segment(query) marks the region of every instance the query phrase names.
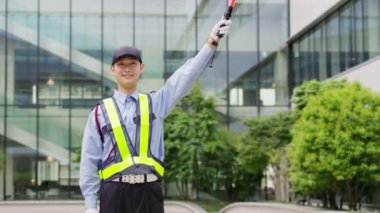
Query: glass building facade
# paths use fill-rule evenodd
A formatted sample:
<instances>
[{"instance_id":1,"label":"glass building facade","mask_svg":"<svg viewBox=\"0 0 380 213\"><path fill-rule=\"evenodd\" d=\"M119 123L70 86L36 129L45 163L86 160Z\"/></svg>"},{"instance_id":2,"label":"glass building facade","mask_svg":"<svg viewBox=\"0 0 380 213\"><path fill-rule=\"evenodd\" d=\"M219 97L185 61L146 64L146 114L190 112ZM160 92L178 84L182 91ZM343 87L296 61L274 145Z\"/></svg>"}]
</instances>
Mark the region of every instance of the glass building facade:
<instances>
[{"instance_id":1,"label":"glass building facade","mask_svg":"<svg viewBox=\"0 0 380 213\"><path fill-rule=\"evenodd\" d=\"M81 198L78 183L79 174L78 153L84 128L89 111L100 99L111 95L115 87L115 83L109 71L112 50L123 45L135 46L142 50L145 71L140 82L139 92L147 92L158 89L173 72L204 45L214 24L219 20L224 12L228 2L216 0L45 0L0 0L0 158L2 162L0 168L0 200ZM276 49L288 39L288 0L245 0L237 2L233 15L233 24L228 38L223 40L218 48L212 68L207 70L201 79L201 88L206 94L215 98L219 112L224 116L223 124L235 131L242 130L242 119L269 114L274 112L287 109L288 104L287 70L276 72L282 63L272 63L271 56ZM361 16L369 22L375 24L370 18ZM287 55L281 52L276 55ZM349 17L350 11L344 17Z\"/></svg>"},{"instance_id":2,"label":"glass building facade","mask_svg":"<svg viewBox=\"0 0 380 213\"><path fill-rule=\"evenodd\" d=\"M319 22L311 26L296 38L292 39L289 46L291 52L290 63L290 88L300 85L303 81L313 79L320 80L324 80L342 72L374 57L380 55L380 0L352 0L350 1L343 1L343 3Z\"/></svg>"}]
</instances>

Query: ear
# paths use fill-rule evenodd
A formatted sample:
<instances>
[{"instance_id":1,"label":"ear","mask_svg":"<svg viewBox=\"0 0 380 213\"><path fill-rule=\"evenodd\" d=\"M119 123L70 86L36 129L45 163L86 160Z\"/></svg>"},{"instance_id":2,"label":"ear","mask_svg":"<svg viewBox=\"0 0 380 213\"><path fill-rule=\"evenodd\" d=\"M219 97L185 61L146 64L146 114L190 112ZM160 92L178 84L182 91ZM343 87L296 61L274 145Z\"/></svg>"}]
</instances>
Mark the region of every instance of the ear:
<instances>
[{"instance_id":1,"label":"ear","mask_svg":"<svg viewBox=\"0 0 380 213\"><path fill-rule=\"evenodd\" d=\"M115 67L116 66L112 65L110 67L111 74L114 75L115 71Z\"/></svg>"},{"instance_id":2,"label":"ear","mask_svg":"<svg viewBox=\"0 0 380 213\"><path fill-rule=\"evenodd\" d=\"M145 67L143 63L141 63L140 66L140 74L144 72L144 69Z\"/></svg>"}]
</instances>

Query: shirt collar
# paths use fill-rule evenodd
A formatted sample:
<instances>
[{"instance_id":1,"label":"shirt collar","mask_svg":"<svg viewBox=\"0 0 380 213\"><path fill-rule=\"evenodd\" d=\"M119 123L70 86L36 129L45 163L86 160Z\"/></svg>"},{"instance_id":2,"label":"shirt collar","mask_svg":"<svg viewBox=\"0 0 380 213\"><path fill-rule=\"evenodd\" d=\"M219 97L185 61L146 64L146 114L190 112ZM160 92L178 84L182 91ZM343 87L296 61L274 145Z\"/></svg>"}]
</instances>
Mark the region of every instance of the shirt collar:
<instances>
[{"instance_id":1,"label":"shirt collar","mask_svg":"<svg viewBox=\"0 0 380 213\"><path fill-rule=\"evenodd\" d=\"M138 93L136 89L131 95L128 95L117 90L114 90L114 92L113 96L119 103L124 104L125 104L128 98L128 97L132 97L133 98L137 101L138 99Z\"/></svg>"}]
</instances>

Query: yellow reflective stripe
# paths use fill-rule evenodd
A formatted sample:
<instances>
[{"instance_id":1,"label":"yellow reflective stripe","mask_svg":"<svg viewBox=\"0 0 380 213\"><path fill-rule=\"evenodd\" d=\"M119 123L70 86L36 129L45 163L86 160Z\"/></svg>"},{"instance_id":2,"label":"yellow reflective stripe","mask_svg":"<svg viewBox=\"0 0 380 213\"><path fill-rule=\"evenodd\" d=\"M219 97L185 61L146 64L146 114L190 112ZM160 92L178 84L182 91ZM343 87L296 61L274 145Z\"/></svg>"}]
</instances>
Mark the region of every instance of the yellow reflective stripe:
<instances>
[{"instance_id":1,"label":"yellow reflective stripe","mask_svg":"<svg viewBox=\"0 0 380 213\"><path fill-rule=\"evenodd\" d=\"M122 171L126 169L132 165L133 165L132 157L127 159L121 162L113 164L110 166L102 170L99 170L99 175L100 179L106 179L117 173Z\"/></svg>"},{"instance_id":2,"label":"yellow reflective stripe","mask_svg":"<svg viewBox=\"0 0 380 213\"><path fill-rule=\"evenodd\" d=\"M160 164L158 162L154 161L154 166L155 170L159 173L161 177L164 175L164 167Z\"/></svg>"},{"instance_id":3,"label":"yellow reflective stripe","mask_svg":"<svg viewBox=\"0 0 380 213\"><path fill-rule=\"evenodd\" d=\"M139 94L140 115L140 143L139 156L142 158L146 158L148 154L148 151L149 137L150 120L149 115L150 117L149 105L148 96L145 94Z\"/></svg>"},{"instance_id":4,"label":"yellow reflective stripe","mask_svg":"<svg viewBox=\"0 0 380 213\"><path fill-rule=\"evenodd\" d=\"M151 166L153 166L158 173L159 173L162 177L164 173L164 167L162 167L160 163L156 162L153 158L149 158L148 155L149 138L150 130L150 115L149 100L147 95L145 94L139 94L140 116L140 146L139 157L133 157L134 162L137 164L143 164Z\"/></svg>"},{"instance_id":5,"label":"yellow reflective stripe","mask_svg":"<svg viewBox=\"0 0 380 213\"><path fill-rule=\"evenodd\" d=\"M113 132L117 145L119 152L123 161L131 157L130 153L121 124L112 98L108 98L103 101L103 102L105 106L111 125Z\"/></svg>"},{"instance_id":6,"label":"yellow reflective stripe","mask_svg":"<svg viewBox=\"0 0 380 213\"><path fill-rule=\"evenodd\" d=\"M137 157L133 157L133 161L137 164L142 164L154 167L157 172L162 176L164 175L164 167L154 159L153 158L145 157L147 158Z\"/></svg>"}]
</instances>

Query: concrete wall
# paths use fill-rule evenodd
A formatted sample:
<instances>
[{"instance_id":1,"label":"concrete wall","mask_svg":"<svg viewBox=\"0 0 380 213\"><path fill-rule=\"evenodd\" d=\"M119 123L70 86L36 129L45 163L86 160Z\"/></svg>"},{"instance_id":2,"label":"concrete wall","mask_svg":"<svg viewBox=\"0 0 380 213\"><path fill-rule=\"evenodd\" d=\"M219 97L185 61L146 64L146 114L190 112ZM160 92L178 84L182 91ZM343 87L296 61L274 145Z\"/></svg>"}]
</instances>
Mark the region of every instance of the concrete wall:
<instances>
[{"instance_id":1,"label":"concrete wall","mask_svg":"<svg viewBox=\"0 0 380 213\"><path fill-rule=\"evenodd\" d=\"M319 17L329 9L340 1L343 0L290 0L290 35L291 37L298 33L301 30L308 25L313 21Z\"/></svg>"},{"instance_id":2,"label":"concrete wall","mask_svg":"<svg viewBox=\"0 0 380 213\"><path fill-rule=\"evenodd\" d=\"M379 82L380 76L380 56L377 57L372 59L368 61L350 69L333 77L332 79L346 79L351 82L356 81L358 81L365 87L372 89L373 91L380 92L380 86Z\"/></svg>"}]
</instances>

